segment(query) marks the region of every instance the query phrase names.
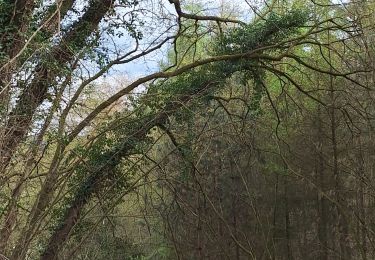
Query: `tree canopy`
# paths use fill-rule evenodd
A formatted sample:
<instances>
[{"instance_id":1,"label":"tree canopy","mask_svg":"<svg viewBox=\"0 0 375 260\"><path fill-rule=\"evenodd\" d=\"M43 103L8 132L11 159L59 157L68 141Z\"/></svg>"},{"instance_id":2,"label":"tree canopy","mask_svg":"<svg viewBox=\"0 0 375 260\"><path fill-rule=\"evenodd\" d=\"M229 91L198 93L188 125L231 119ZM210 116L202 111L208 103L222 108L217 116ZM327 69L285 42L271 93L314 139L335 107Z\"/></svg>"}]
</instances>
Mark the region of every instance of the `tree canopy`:
<instances>
[{"instance_id":1,"label":"tree canopy","mask_svg":"<svg viewBox=\"0 0 375 260\"><path fill-rule=\"evenodd\" d=\"M373 145L374 110L375 5L374 1L287 0L239 1L69 0L44 1L36 0L1 0L0 8L0 259L326 259L374 259L374 152Z\"/></svg>"}]
</instances>

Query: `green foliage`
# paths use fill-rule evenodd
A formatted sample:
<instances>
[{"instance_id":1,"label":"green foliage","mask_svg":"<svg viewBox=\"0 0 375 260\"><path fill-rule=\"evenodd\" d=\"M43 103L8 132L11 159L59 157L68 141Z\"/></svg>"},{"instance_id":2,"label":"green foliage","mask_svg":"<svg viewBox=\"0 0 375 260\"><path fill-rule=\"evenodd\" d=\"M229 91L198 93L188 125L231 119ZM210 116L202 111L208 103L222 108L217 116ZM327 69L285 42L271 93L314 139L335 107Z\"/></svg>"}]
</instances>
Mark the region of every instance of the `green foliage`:
<instances>
[{"instance_id":1,"label":"green foliage","mask_svg":"<svg viewBox=\"0 0 375 260\"><path fill-rule=\"evenodd\" d=\"M265 20L262 20L255 23L251 23L245 26L239 27L229 31L220 40L217 46L217 53L227 54L242 53L250 51L260 47L282 42L286 40L291 36L299 31L302 26L309 20L308 12L298 9L283 15L279 15L275 13L271 13Z\"/></svg>"},{"instance_id":2,"label":"green foliage","mask_svg":"<svg viewBox=\"0 0 375 260\"><path fill-rule=\"evenodd\" d=\"M136 100L135 104L138 117L151 117L159 111L165 109L167 105L177 101L182 97L195 95L203 90L207 87L205 94L208 98L210 92L217 90L219 86L223 86L228 78L235 73L240 73L244 85L250 80L254 83L254 89L255 93L254 97L253 108L257 109L260 100L263 95L263 88L261 83L265 75L263 71L256 66L259 61L253 59L251 60L241 59L236 61L225 61L208 64L184 73L174 78L155 82L149 86L147 94L143 98ZM267 19L263 21L229 30L224 37L217 39L216 47L214 55L229 54L244 52L285 39L298 32L298 30L307 20L308 16L306 12L300 10L296 10L283 16L271 13ZM126 131L132 132L132 124L127 125ZM209 85L215 85L215 88L210 88ZM122 134L126 137L126 132Z\"/></svg>"},{"instance_id":3,"label":"green foliage","mask_svg":"<svg viewBox=\"0 0 375 260\"><path fill-rule=\"evenodd\" d=\"M66 201L67 206L80 200L84 203L90 199L96 191L115 194L127 187L132 176L131 166L122 163L123 156L143 151L142 145L149 146L152 140L145 134L138 135L148 123L155 119L159 113L171 113L177 122L183 123L194 117L192 111L203 106L202 100L196 98L186 107L182 104L196 96L204 97L208 101L214 92L220 90L235 73L243 84L253 82L254 90L254 95L250 103L250 109L256 114L259 109L261 100L264 94L262 82L266 74L261 69L257 68L257 60L240 59L235 61L218 62L202 66L184 73L171 79L156 82L149 86L147 94L134 102L134 114L125 120L120 120L115 116L112 122L116 122L116 127L110 130L106 130L111 124L103 125L103 133L96 140L89 150L79 149L75 152L85 159L84 163L80 163L76 168L71 183L71 197ZM266 22L261 22L234 29L228 32L223 38L217 39L216 55L244 52L279 41L297 32L299 27L307 20L305 13L299 10L285 16L279 16L275 14L271 14ZM181 144L180 150L190 162L194 156L190 141L194 139L194 136L188 136L186 142ZM183 172L181 179L187 179L190 172ZM64 216L62 211L56 215ZM185 169L189 171L190 167L186 165Z\"/></svg>"}]
</instances>

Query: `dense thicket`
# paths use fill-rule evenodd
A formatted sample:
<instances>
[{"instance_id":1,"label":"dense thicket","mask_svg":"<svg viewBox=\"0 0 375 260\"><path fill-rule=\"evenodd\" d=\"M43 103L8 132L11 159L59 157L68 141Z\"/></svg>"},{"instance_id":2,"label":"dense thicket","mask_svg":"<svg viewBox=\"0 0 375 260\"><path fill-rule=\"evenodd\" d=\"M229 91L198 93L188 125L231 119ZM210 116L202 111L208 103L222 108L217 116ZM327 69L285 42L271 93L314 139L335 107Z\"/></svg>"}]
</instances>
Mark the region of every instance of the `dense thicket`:
<instances>
[{"instance_id":1,"label":"dense thicket","mask_svg":"<svg viewBox=\"0 0 375 260\"><path fill-rule=\"evenodd\" d=\"M166 1L84 1L66 0L50 1L19 0L0 2L0 201L0 258L11 259L370 259L375 257L374 215L374 148L373 138L374 116L374 22L375 4L371 1L272 1L239 3L240 7L221 3L218 12L213 3Z\"/></svg>"}]
</instances>

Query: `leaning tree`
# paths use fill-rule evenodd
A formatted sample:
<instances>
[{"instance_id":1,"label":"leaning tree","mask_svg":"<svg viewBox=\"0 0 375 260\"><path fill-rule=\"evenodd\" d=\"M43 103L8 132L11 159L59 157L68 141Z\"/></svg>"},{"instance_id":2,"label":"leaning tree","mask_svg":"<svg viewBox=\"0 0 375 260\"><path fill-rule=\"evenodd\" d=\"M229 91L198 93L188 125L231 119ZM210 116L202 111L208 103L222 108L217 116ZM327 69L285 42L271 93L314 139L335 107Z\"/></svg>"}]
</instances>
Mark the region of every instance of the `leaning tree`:
<instances>
[{"instance_id":1,"label":"leaning tree","mask_svg":"<svg viewBox=\"0 0 375 260\"><path fill-rule=\"evenodd\" d=\"M105 197L109 205L116 205L124 195L138 187L139 180L131 174L135 158L155 142L149 135L156 127L168 133L168 127L177 115L182 121L181 110L209 100L214 92L223 88L228 80L234 76L251 83L255 91L267 87L264 80L267 75L273 75L291 84L295 89L315 102L324 105L328 105L279 66L284 62L360 85L355 76L367 70L359 66L350 71L320 68L306 58L302 51L317 46L324 51L330 48L321 35L333 30L336 42L343 42L361 34L356 20L350 19L338 11L326 16L310 12L314 8L326 8L325 4L308 3L308 8L298 3L280 4L276 1L265 1L262 5L242 4L246 12L236 16L212 11L209 4L182 4L179 0L157 1L92 0L88 1L69 0L43 1L26 0L6 1L0 3L1 36L0 41L0 156L1 222L0 253L13 259L39 258L55 260L89 211L98 206L98 197ZM146 60L162 60L163 54L169 60L160 64L142 65L140 71L134 71ZM114 79L127 71L134 73L129 78L123 77L119 85L105 78ZM260 100L261 96L255 93L255 103ZM133 164L123 164L132 157Z\"/></svg>"}]
</instances>

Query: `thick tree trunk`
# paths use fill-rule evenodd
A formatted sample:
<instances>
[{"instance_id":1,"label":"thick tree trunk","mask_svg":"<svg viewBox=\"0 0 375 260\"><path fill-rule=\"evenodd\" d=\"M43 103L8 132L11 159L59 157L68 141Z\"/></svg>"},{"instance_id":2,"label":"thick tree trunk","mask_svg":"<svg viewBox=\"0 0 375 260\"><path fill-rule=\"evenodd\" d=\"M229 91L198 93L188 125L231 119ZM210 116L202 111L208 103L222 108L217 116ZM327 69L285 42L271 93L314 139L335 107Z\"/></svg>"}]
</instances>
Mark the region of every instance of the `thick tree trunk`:
<instances>
[{"instance_id":1,"label":"thick tree trunk","mask_svg":"<svg viewBox=\"0 0 375 260\"><path fill-rule=\"evenodd\" d=\"M93 1L90 7L78 22L73 25L71 30L64 36L59 45L55 46L51 52L51 59L55 65L58 64L58 69L51 70L51 64L43 63L38 66L35 71L35 76L31 83L25 87L18 100L17 104L9 116L9 119L5 126L5 130L0 143L0 175L4 172L17 148L29 130L36 110L43 102L46 98L47 92L51 85L54 85L57 77L64 77L64 72L63 67L73 60L75 54L72 50L72 47L79 49L83 48L87 38L97 27L101 20L111 7L113 1L109 0L103 1Z\"/></svg>"},{"instance_id":2,"label":"thick tree trunk","mask_svg":"<svg viewBox=\"0 0 375 260\"><path fill-rule=\"evenodd\" d=\"M75 196L73 201L70 207L66 209L65 213L59 227L54 232L50 238L41 259L46 260L55 260L59 251L68 239L70 234L78 220L83 208L90 199L94 192L99 192L104 188L102 184L104 183L106 178L110 177L116 166L121 162L122 158L129 154L136 144L135 140L143 140L147 135L151 128L164 124L168 117L187 102L194 97L194 92L190 95L185 95L176 101L172 101L166 106L164 110L155 115L153 119L146 118L144 123L139 123L132 133L129 133L129 136L125 137L125 142L119 145L120 148L109 152L109 154L104 154L105 158L110 158L110 164L104 165L89 176L86 182L82 183L81 187ZM202 85L202 90L211 85L209 83ZM94 166L96 162L92 162ZM87 165L88 161L84 164Z\"/></svg>"},{"instance_id":3,"label":"thick tree trunk","mask_svg":"<svg viewBox=\"0 0 375 260\"><path fill-rule=\"evenodd\" d=\"M5 170L18 146L28 131L32 121L33 116L38 106L41 105L45 98L49 87L53 83L57 76L62 76L60 71L49 71L47 63L38 67L36 76L30 85L26 87L19 100L14 110L12 111L10 119L6 127L6 134L0 148L2 152L0 160L0 172ZM61 41L61 44L55 47L51 54L54 61L63 65L72 61L75 54L71 51L71 47L80 48L84 46L86 39L97 27L99 23L111 7L113 1L109 0L103 1L92 1L91 5L81 19L74 24L70 30ZM54 168L47 177L39 194L28 221L13 253L12 259L23 259L26 253L25 249L31 241L31 237L38 222L39 217L48 205L51 199L54 190L54 186L58 176Z\"/></svg>"}]
</instances>

